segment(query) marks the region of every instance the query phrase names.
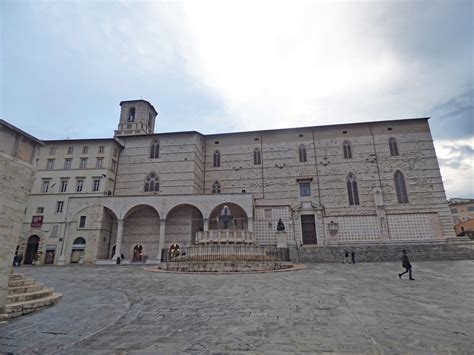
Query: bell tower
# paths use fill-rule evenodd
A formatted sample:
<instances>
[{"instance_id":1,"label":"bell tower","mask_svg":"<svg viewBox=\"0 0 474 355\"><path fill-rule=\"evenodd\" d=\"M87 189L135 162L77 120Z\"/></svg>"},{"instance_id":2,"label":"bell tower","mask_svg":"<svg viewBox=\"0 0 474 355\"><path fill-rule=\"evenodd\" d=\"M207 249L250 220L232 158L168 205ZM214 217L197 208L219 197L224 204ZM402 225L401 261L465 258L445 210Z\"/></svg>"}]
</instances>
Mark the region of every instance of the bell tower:
<instances>
[{"instance_id":1,"label":"bell tower","mask_svg":"<svg viewBox=\"0 0 474 355\"><path fill-rule=\"evenodd\" d=\"M114 136L117 137L145 134L150 134L154 133L155 119L158 114L152 104L145 100L139 99L141 100L120 101L121 111L120 118L117 131L115 131Z\"/></svg>"}]
</instances>

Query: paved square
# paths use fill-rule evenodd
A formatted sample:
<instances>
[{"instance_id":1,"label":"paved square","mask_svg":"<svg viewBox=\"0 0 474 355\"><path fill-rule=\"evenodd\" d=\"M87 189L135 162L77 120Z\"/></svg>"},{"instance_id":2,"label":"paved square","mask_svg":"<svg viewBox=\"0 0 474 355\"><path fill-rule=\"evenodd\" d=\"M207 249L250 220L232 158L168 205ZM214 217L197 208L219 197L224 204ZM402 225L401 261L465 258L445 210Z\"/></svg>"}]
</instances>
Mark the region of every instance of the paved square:
<instances>
[{"instance_id":1,"label":"paved square","mask_svg":"<svg viewBox=\"0 0 474 355\"><path fill-rule=\"evenodd\" d=\"M0 352L38 353L107 352L117 351L158 353L269 352L409 353L458 352L471 353L474 346L474 261L413 262L415 281L399 280L397 274L401 270L400 263L360 263L355 265L329 264L309 265L302 271L254 274L210 275L173 274L145 272L141 266L90 267L86 266L52 267L23 267L18 270L64 293L62 301L54 307L0 325Z\"/></svg>"}]
</instances>

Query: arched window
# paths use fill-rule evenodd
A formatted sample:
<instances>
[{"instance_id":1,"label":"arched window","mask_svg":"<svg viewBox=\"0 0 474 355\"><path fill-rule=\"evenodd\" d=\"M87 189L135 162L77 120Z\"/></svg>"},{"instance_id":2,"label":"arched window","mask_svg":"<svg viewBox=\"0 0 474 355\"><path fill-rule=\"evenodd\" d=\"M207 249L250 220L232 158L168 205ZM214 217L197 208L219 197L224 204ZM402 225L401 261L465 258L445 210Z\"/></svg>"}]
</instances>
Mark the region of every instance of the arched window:
<instances>
[{"instance_id":1,"label":"arched window","mask_svg":"<svg viewBox=\"0 0 474 355\"><path fill-rule=\"evenodd\" d=\"M261 153L259 148L255 148L253 152L254 165L260 165L261 163Z\"/></svg>"},{"instance_id":2,"label":"arched window","mask_svg":"<svg viewBox=\"0 0 474 355\"><path fill-rule=\"evenodd\" d=\"M343 148L344 158L347 159L351 159L352 157L351 145L350 142L346 141L343 144Z\"/></svg>"},{"instance_id":3,"label":"arched window","mask_svg":"<svg viewBox=\"0 0 474 355\"><path fill-rule=\"evenodd\" d=\"M302 162L306 162L307 160L306 149L304 145L300 145L299 148L299 161Z\"/></svg>"},{"instance_id":4,"label":"arched window","mask_svg":"<svg viewBox=\"0 0 474 355\"><path fill-rule=\"evenodd\" d=\"M354 174L350 173L349 173L347 177L347 189L348 193L349 205L358 205L360 204L359 199L358 188L356 179Z\"/></svg>"},{"instance_id":5,"label":"arched window","mask_svg":"<svg viewBox=\"0 0 474 355\"><path fill-rule=\"evenodd\" d=\"M127 121L130 122L134 122L135 118L135 114L136 110L135 107L131 107L129 110L129 113Z\"/></svg>"},{"instance_id":6,"label":"arched window","mask_svg":"<svg viewBox=\"0 0 474 355\"><path fill-rule=\"evenodd\" d=\"M389 139L389 143L390 155L393 156L398 156L399 154L398 150L397 141L393 137Z\"/></svg>"},{"instance_id":7,"label":"arched window","mask_svg":"<svg viewBox=\"0 0 474 355\"><path fill-rule=\"evenodd\" d=\"M73 245L74 245L78 246L83 245L85 246L86 242L84 238L83 237L79 237L74 240Z\"/></svg>"},{"instance_id":8,"label":"arched window","mask_svg":"<svg viewBox=\"0 0 474 355\"><path fill-rule=\"evenodd\" d=\"M151 146L150 149L150 158L159 158L160 145L158 141L154 141Z\"/></svg>"},{"instance_id":9,"label":"arched window","mask_svg":"<svg viewBox=\"0 0 474 355\"><path fill-rule=\"evenodd\" d=\"M213 167L220 167L220 153L217 149L214 153L213 158Z\"/></svg>"},{"instance_id":10,"label":"arched window","mask_svg":"<svg viewBox=\"0 0 474 355\"><path fill-rule=\"evenodd\" d=\"M406 186L404 177L402 173L403 172L401 172L397 170L394 175L394 181L397 195L398 203L409 203L409 201Z\"/></svg>"},{"instance_id":11,"label":"arched window","mask_svg":"<svg viewBox=\"0 0 474 355\"><path fill-rule=\"evenodd\" d=\"M159 190L159 179L156 173L152 172L149 174L148 174L145 180L144 189L145 192L158 192Z\"/></svg>"},{"instance_id":12,"label":"arched window","mask_svg":"<svg viewBox=\"0 0 474 355\"><path fill-rule=\"evenodd\" d=\"M217 181L215 181L212 186L212 193L221 193L221 186L219 182Z\"/></svg>"}]
</instances>

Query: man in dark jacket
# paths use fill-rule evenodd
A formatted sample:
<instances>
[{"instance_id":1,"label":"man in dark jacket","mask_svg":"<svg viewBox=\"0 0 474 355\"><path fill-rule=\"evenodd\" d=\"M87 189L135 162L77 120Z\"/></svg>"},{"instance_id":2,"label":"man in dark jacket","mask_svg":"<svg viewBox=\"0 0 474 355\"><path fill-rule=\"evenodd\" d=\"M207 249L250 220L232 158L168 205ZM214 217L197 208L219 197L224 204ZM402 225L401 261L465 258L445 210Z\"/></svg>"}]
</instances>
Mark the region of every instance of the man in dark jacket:
<instances>
[{"instance_id":1,"label":"man in dark jacket","mask_svg":"<svg viewBox=\"0 0 474 355\"><path fill-rule=\"evenodd\" d=\"M414 278L412 278L412 274L411 269L412 267L410 262L408 258L407 251L405 250L403 250L403 254L401 259L402 263L402 267L405 268L406 271L402 273L399 274L399 276L400 280L403 274L409 273L409 280L414 280Z\"/></svg>"}]
</instances>

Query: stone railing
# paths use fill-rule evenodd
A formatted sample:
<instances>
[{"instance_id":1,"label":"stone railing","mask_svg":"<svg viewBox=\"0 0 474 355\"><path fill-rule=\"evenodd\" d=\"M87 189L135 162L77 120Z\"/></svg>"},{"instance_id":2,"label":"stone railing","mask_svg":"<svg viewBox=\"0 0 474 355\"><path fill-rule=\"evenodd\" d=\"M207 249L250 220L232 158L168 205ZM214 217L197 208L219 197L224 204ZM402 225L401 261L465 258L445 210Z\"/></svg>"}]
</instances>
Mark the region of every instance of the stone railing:
<instances>
[{"instance_id":1,"label":"stone railing","mask_svg":"<svg viewBox=\"0 0 474 355\"><path fill-rule=\"evenodd\" d=\"M246 244L250 244L255 242L254 233L246 230L210 230L208 231L200 231L196 233L196 244L239 244L241 243Z\"/></svg>"}]
</instances>

